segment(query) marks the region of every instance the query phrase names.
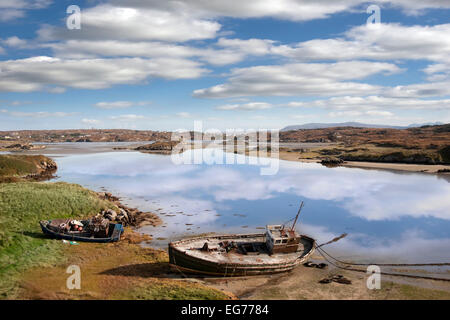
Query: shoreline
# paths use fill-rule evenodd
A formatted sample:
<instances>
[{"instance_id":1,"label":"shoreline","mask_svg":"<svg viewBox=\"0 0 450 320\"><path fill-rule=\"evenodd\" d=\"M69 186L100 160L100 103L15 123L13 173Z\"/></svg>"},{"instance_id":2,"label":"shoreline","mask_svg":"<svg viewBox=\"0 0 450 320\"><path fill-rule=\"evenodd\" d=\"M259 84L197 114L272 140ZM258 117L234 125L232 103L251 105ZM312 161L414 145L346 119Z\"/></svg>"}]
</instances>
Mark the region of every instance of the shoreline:
<instances>
[{"instance_id":1,"label":"shoreline","mask_svg":"<svg viewBox=\"0 0 450 320\"><path fill-rule=\"evenodd\" d=\"M426 173L448 175L450 174L450 172L437 172L440 170L450 169L450 165L438 164L434 165L426 164L416 164L400 163L378 162L356 161L344 161L343 163L335 166L336 167L360 168L363 169L375 169L397 171L403 171L421 173ZM292 152L280 151L279 154L279 159L281 160L298 162L309 163L316 163L320 164L323 159L313 159L299 158L298 155Z\"/></svg>"},{"instance_id":2,"label":"shoreline","mask_svg":"<svg viewBox=\"0 0 450 320\"><path fill-rule=\"evenodd\" d=\"M90 273L86 276L91 279L90 292L77 297L91 299L106 299L115 298L121 295L130 296L120 288L121 277L126 276L131 282L126 281L126 285L137 285L145 273L145 278L182 283L196 283L222 292L228 292L241 299L304 299L308 298L321 299L406 299L423 298L450 299L450 286L430 280L404 283L404 279L383 278L383 287L379 292L368 290L365 285L366 276L350 271L337 270L330 266L324 270L315 269L298 266L292 272L268 276L245 278L210 279L193 275L183 280L182 275L170 273L167 269L167 255L152 246L151 239L137 229L142 225L137 224L131 228L127 228L128 232L124 236L123 243L113 244L107 246L83 244L68 248L74 255L71 259L75 261L79 259L83 260L83 255L92 253L95 259L91 261L86 261L88 268L96 269L95 273ZM34 269L30 276L24 279L23 293L25 298L36 298L65 299L71 296L53 282L49 288L39 280L58 270L64 273L61 265L40 270ZM144 215L141 222L150 224L156 227L158 222L162 223L162 219L157 214L149 212L145 213L133 208L129 208L120 202L120 198L104 191L95 193L100 197L110 201L124 210L136 211L137 216ZM321 279L334 274L341 274L353 281L351 285L345 285L334 283L325 285L317 283ZM297 153L281 151L280 160L315 163L320 161L315 159L299 159ZM99 281L109 281L113 283L105 293L100 289L96 289L95 284ZM50 288L64 293L46 296ZM151 262L154 255L158 255L157 261ZM146 242L150 241L148 248L141 245ZM384 164L384 169L392 169L387 167L391 164ZM101 248L109 252L106 256ZM150 219L145 219L145 215L149 215ZM155 216L158 221L151 221ZM136 253L129 254L129 250Z\"/></svg>"},{"instance_id":3,"label":"shoreline","mask_svg":"<svg viewBox=\"0 0 450 320\"><path fill-rule=\"evenodd\" d=\"M103 191L99 192L93 191L97 194L98 198L102 200L106 200L112 203L118 207L120 211L124 211L126 214L126 220L127 226L130 226L136 229L149 225L155 227L162 225L163 221L160 216L153 212L143 212L136 208L131 208L121 203L120 197L115 196L108 192ZM113 221L122 223L122 221L118 220L113 220Z\"/></svg>"}]
</instances>

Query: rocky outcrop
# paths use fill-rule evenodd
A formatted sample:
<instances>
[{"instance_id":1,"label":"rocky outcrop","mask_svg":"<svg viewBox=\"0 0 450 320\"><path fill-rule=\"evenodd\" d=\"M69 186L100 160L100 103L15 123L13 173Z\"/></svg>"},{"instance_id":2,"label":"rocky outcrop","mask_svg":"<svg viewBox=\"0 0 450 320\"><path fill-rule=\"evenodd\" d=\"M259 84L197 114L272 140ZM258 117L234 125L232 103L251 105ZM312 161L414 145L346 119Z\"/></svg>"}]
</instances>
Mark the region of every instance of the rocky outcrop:
<instances>
[{"instance_id":1,"label":"rocky outcrop","mask_svg":"<svg viewBox=\"0 0 450 320\"><path fill-rule=\"evenodd\" d=\"M5 146L5 149L20 150L37 150L44 149L47 147L43 145L38 145L38 146L30 144L27 144L17 143L11 145Z\"/></svg>"},{"instance_id":2,"label":"rocky outcrop","mask_svg":"<svg viewBox=\"0 0 450 320\"><path fill-rule=\"evenodd\" d=\"M143 152L153 153L166 154L170 154L175 146L180 142L176 141L159 141L154 143L140 146L134 149L135 150Z\"/></svg>"},{"instance_id":3,"label":"rocky outcrop","mask_svg":"<svg viewBox=\"0 0 450 320\"><path fill-rule=\"evenodd\" d=\"M429 155L420 153L417 153L406 155L402 152L387 153L389 154L377 155L363 154L361 155L343 154L339 156L342 160L349 161L357 161L376 162L395 163L418 164L435 164L442 163L437 159L433 158Z\"/></svg>"},{"instance_id":4,"label":"rocky outcrop","mask_svg":"<svg viewBox=\"0 0 450 320\"><path fill-rule=\"evenodd\" d=\"M320 163L325 166L330 167L335 167L340 165L344 163L344 161L343 160L339 158L329 157L329 158L322 159Z\"/></svg>"},{"instance_id":5,"label":"rocky outcrop","mask_svg":"<svg viewBox=\"0 0 450 320\"><path fill-rule=\"evenodd\" d=\"M114 203L117 207L118 211L111 209L102 210L97 216L100 216L107 219L112 222L116 222L121 223L125 226L141 227L145 225L149 225L156 226L162 223L160 219L156 214L149 212L142 212L135 208L130 208L124 205L120 202L119 198L114 196L111 193L105 192L98 193L99 198L103 200L107 200Z\"/></svg>"}]
</instances>

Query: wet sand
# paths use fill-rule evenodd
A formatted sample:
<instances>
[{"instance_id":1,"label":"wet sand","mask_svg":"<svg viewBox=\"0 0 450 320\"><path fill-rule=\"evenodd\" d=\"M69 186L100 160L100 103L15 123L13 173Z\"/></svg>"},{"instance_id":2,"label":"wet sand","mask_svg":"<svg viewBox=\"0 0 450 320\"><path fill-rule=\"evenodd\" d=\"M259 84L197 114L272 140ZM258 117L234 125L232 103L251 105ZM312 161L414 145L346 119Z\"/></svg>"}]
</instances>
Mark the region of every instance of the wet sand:
<instances>
[{"instance_id":1,"label":"wet sand","mask_svg":"<svg viewBox=\"0 0 450 320\"><path fill-rule=\"evenodd\" d=\"M450 282L387 276L381 275L381 288L371 290L367 288L368 275L364 273L348 271L329 266L325 269L311 268L299 266L289 273L260 276L236 278L206 278L202 282L220 290L233 293L240 299L247 300L268 300L272 299L305 300L320 300L324 299L341 300L354 300L367 299L371 300L408 299L450 299ZM344 284L333 282L326 284L318 283L323 279L336 275L341 275L350 280L352 284ZM316 255L312 258L317 262L324 262Z\"/></svg>"}]
</instances>

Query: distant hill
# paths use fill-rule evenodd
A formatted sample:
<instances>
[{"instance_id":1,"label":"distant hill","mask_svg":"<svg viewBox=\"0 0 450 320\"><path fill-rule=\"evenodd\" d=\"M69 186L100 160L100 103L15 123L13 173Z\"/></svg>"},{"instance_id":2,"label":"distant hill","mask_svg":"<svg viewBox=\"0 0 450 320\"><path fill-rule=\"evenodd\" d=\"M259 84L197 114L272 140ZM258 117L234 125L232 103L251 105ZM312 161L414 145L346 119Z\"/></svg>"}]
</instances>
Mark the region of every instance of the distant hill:
<instances>
[{"instance_id":1,"label":"distant hill","mask_svg":"<svg viewBox=\"0 0 450 320\"><path fill-rule=\"evenodd\" d=\"M400 129L405 129L415 127L419 127L427 125L440 125L444 124L440 122L430 123L416 124L412 124L408 126L397 126L385 125L371 124L367 124L356 122L345 122L341 123L309 123L301 125L293 125L285 127L280 131L285 131L305 129L321 129L335 127L345 127L368 128L377 128Z\"/></svg>"}]
</instances>

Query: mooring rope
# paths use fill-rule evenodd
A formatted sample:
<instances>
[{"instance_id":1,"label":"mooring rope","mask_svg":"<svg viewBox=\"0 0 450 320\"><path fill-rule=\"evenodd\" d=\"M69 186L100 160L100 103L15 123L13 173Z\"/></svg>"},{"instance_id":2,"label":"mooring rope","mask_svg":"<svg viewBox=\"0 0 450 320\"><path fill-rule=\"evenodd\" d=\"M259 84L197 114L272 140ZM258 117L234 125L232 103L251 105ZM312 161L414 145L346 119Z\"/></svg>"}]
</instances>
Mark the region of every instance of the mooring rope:
<instances>
[{"instance_id":1,"label":"mooring rope","mask_svg":"<svg viewBox=\"0 0 450 320\"><path fill-rule=\"evenodd\" d=\"M444 278L432 277L416 275L406 274L393 273L385 272L381 272L379 273L383 275L394 276L405 277L419 279L433 280L450 282L450 278ZM350 271L354 271L363 273L367 273L367 271L365 270L357 269L349 267L346 267L340 266L332 261L326 256L327 254L323 249L317 246L316 247L317 251L319 252L326 261L337 268ZM334 259L332 256L329 256L333 259ZM367 265L365 264L359 264L362 265ZM376 265L381 265L379 264L373 264ZM336 259L335 259L336 261L340 261Z\"/></svg>"},{"instance_id":2,"label":"mooring rope","mask_svg":"<svg viewBox=\"0 0 450 320\"><path fill-rule=\"evenodd\" d=\"M323 249L321 247L327 244L327 243L315 247L317 248L315 249L320 249L321 250L327 255L334 260L340 263L348 265L361 266L377 265L380 266L407 266L405 267L412 266L450 266L450 262L438 263L414 263L410 264L404 263L400 264L386 263L374 263L376 262L370 263L354 263L340 260L332 256Z\"/></svg>"}]
</instances>

